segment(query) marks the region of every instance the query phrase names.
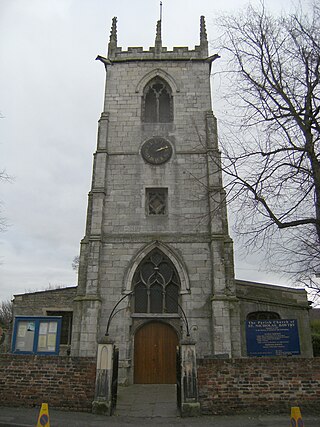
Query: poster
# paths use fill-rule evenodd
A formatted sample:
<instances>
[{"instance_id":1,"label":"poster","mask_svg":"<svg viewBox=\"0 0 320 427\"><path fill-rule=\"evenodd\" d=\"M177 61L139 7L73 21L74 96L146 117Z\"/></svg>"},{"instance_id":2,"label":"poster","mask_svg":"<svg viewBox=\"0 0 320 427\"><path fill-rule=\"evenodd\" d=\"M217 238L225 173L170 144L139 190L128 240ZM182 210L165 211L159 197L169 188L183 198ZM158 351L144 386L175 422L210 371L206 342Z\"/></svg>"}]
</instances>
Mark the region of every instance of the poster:
<instances>
[{"instance_id":1,"label":"poster","mask_svg":"<svg viewBox=\"0 0 320 427\"><path fill-rule=\"evenodd\" d=\"M17 341L16 345L16 349L18 349L23 350L25 346L25 342L23 341Z\"/></svg>"},{"instance_id":2,"label":"poster","mask_svg":"<svg viewBox=\"0 0 320 427\"><path fill-rule=\"evenodd\" d=\"M42 322L40 323L39 334L42 335L46 335L47 333L48 327L48 323L46 322Z\"/></svg>"},{"instance_id":3,"label":"poster","mask_svg":"<svg viewBox=\"0 0 320 427\"><path fill-rule=\"evenodd\" d=\"M57 331L57 322L50 322L49 325L49 331L47 332L52 333L56 333Z\"/></svg>"},{"instance_id":4,"label":"poster","mask_svg":"<svg viewBox=\"0 0 320 427\"><path fill-rule=\"evenodd\" d=\"M47 344L47 336L45 335L40 335L38 341L38 348L46 348Z\"/></svg>"},{"instance_id":5,"label":"poster","mask_svg":"<svg viewBox=\"0 0 320 427\"><path fill-rule=\"evenodd\" d=\"M54 347L56 343L56 334L48 334L48 346Z\"/></svg>"},{"instance_id":6,"label":"poster","mask_svg":"<svg viewBox=\"0 0 320 427\"><path fill-rule=\"evenodd\" d=\"M28 324L27 331L34 332L35 328L35 322L33 321L29 321Z\"/></svg>"},{"instance_id":7,"label":"poster","mask_svg":"<svg viewBox=\"0 0 320 427\"><path fill-rule=\"evenodd\" d=\"M27 328L26 324L21 323L19 324L18 333L18 337L21 338L25 337L27 329Z\"/></svg>"}]
</instances>

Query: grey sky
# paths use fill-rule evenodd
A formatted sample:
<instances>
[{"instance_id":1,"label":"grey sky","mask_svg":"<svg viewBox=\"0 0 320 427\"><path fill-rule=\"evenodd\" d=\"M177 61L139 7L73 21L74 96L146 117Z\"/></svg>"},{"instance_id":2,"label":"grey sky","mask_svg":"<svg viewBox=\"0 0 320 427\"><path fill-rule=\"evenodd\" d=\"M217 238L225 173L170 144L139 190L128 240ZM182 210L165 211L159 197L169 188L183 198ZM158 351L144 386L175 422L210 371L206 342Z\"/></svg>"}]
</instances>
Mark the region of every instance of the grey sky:
<instances>
[{"instance_id":1,"label":"grey sky","mask_svg":"<svg viewBox=\"0 0 320 427\"><path fill-rule=\"evenodd\" d=\"M118 44L124 48L131 46L142 46L146 48L154 44L156 22L159 16L159 0L116 1L99 0L1 0L0 7L0 110L3 117L0 121L0 170L5 169L14 179L13 183L0 184L0 196L3 212L11 225L6 232L0 234L0 300L9 298L14 294L59 285L76 285L76 275L71 266L73 257L78 254L80 241L84 234L87 199L91 181L92 156L96 146L97 121L102 110L105 73L102 63L94 61L97 54L105 55L112 17L118 16ZM199 42L199 15L206 15L208 37L212 40L215 36L214 18L219 11L228 11L243 7L248 1L236 0L163 0L163 45L169 47L183 45L192 47ZM277 283L286 283L279 276L259 272L256 260L244 262L239 260L241 252L235 240L236 274L238 278ZM271 9L279 10L288 6L290 0L265 0L266 5Z\"/></svg>"}]
</instances>

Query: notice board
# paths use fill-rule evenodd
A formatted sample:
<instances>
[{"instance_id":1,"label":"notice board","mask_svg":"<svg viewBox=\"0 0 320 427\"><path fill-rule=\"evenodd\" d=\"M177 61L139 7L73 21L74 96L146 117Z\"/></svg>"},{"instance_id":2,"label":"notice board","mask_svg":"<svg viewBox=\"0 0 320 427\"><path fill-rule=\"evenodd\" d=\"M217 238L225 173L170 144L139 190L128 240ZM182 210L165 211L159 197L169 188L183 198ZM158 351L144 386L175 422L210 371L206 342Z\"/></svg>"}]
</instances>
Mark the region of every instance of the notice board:
<instances>
[{"instance_id":1,"label":"notice board","mask_svg":"<svg viewBox=\"0 0 320 427\"><path fill-rule=\"evenodd\" d=\"M253 357L283 356L300 355L300 345L297 320L295 319L280 319L278 320L250 320L246 321L246 335L247 355Z\"/></svg>"},{"instance_id":2,"label":"notice board","mask_svg":"<svg viewBox=\"0 0 320 427\"><path fill-rule=\"evenodd\" d=\"M61 326L61 317L57 316L42 316L38 317L34 316L15 316L12 344L12 353L33 354L59 354Z\"/></svg>"}]
</instances>

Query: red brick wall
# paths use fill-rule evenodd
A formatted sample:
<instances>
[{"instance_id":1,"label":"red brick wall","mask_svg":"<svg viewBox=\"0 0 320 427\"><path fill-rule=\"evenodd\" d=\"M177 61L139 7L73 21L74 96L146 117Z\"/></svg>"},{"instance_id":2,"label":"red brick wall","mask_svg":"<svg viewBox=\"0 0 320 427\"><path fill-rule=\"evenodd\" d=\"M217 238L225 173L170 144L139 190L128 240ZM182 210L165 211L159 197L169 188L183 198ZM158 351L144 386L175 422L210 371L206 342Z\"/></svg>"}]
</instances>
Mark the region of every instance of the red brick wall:
<instances>
[{"instance_id":1,"label":"red brick wall","mask_svg":"<svg viewBox=\"0 0 320 427\"><path fill-rule=\"evenodd\" d=\"M247 358L249 359L210 360L204 359L198 360L199 399L201 403L202 412L206 414L231 414L243 412L288 412L291 406L300 406L303 412L319 411L320 405L320 358L309 359L295 358ZM47 356L39 356L0 354L0 405L15 406L40 406L44 401L52 407L84 411L90 411L94 395L96 363L95 358L82 358Z\"/></svg>"},{"instance_id":2,"label":"red brick wall","mask_svg":"<svg viewBox=\"0 0 320 427\"><path fill-rule=\"evenodd\" d=\"M247 359L214 360L198 359L199 399L201 403L202 412L206 414L232 414L244 412L255 412L259 411L272 413L287 412L291 406L300 406L304 412L319 412L320 404L320 358L307 359L297 358L245 358Z\"/></svg>"},{"instance_id":3,"label":"red brick wall","mask_svg":"<svg viewBox=\"0 0 320 427\"><path fill-rule=\"evenodd\" d=\"M92 402L94 398L96 364L96 360L92 358L81 358L65 357L0 354L0 405L7 406L37 406L44 402L49 404L52 407L83 411L90 411Z\"/></svg>"}]
</instances>

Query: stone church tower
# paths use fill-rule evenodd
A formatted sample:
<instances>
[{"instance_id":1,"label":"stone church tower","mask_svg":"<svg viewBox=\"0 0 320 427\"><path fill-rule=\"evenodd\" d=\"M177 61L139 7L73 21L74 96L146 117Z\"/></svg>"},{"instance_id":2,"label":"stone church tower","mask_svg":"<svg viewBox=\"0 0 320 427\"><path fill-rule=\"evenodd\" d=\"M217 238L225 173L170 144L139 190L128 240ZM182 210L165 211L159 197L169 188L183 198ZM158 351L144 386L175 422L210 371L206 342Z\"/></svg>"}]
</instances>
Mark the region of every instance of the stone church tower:
<instances>
[{"instance_id":1,"label":"stone church tower","mask_svg":"<svg viewBox=\"0 0 320 427\"><path fill-rule=\"evenodd\" d=\"M187 47L175 47L171 52L162 46L161 21L157 23L155 45L146 51L139 47L130 47L124 52L117 44L117 19L113 19L107 57L97 57L105 64L106 74L105 100L98 128L97 149L94 155L92 186L89 194L86 229L81 245L79 281L74 314L72 355L95 356L98 342L107 334L120 349L120 373L122 381L142 383L175 382L175 346L182 340L189 338L196 342L196 350L199 357L218 355L240 357L240 337L239 304L235 294L232 241L229 235L217 137L217 124L211 109L210 70L217 55L209 56L205 20L200 18L200 44L190 51Z\"/></svg>"}]
</instances>

